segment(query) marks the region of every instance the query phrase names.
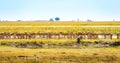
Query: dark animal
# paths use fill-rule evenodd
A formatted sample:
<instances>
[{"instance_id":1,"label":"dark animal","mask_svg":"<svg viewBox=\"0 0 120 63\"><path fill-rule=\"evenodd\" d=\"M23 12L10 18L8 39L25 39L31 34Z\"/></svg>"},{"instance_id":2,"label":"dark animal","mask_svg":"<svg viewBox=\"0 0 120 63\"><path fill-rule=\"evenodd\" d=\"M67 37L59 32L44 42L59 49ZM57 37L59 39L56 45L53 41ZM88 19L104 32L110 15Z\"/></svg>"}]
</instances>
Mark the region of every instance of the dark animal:
<instances>
[{"instance_id":1,"label":"dark animal","mask_svg":"<svg viewBox=\"0 0 120 63\"><path fill-rule=\"evenodd\" d=\"M81 37L78 37L77 39L77 43L80 44L81 40Z\"/></svg>"}]
</instances>

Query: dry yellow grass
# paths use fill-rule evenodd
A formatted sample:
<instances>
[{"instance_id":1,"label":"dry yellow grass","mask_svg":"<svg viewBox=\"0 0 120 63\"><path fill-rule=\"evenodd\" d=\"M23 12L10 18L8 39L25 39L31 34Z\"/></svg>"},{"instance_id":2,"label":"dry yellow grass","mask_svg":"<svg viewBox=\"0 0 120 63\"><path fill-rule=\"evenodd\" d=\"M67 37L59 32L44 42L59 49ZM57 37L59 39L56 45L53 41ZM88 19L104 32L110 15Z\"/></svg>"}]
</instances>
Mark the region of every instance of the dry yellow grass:
<instances>
[{"instance_id":1,"label":"dry yellow grass","mask_svg":"<svg viewBox=\"0 0 120 63\"><path fill-rule=\"evenodd\" d=\"M10 43L8 42L12 43L16 43L14 42L20 43L33 42L39 43L52 44L66 43L76 43L77 39L0 39L0 43ZM119 42L120 40L120 39L82 39L81 42L101 42L99 41L104 42Z\"/></svg>"},{"instance_id":2,"label":"dry yellow grass","mask_svg":"<svg viewBox=\"0 0 120 63\"><path fill-rule=\"evenodd\" d=\"M65 63L63 62L68 63L102 63L100 62L105 63L119 63L120 61L120 53L119 55L120 49L119 49L120 47L114 48L94 48L90 49L92 48L78 49L60 49L56 48L52 49L22 49L16 48L6 47L2 46L1 48L0 46L0 58L2 61L0 61L1 63L3 60L7 62L9 62L10 61L14 63L14 62L18 63L17 60L19 61L20 60L25 60L21 63L27 62L28 59L28 61L32 60L31 61L31 63L35 63L33 62L32 61L33 60L34 60L41 63L51 63L49 62L55 63L53 62L57 63L61 63L59 62ZM6 60L4 60L5 58Z\"/></svg>"},{"instance_id":3,"label":"dry yellow grass","mask_svg":"<svg viewBox=\"0 0 120 63\"><path fill-rule=\"evenodd\" d=\"M101 27L98 28L94 27L83 27L86 26L119 26L120 24L120 22L0 22L0 32L9 32L11 33L16 32L20 33L18 32L22 33L27 32L35 32L33 33L44 32L42 33L47 32L52 32L56 33L61 32L67 33L72 32L74 33L79 32L89 32L100 33L104 32L102 33L106 32L116 34L114 33L119 33L120 29L119 27L103 27L105 28Z\"/></svg>"},{"instance_id":4,"label":"dry yellow grass","mask_svg":"<svg viewBox=\"0 0 120 63\"><path fill-rule=\"evenodd\" d=\"M49 48L36 49L18 48L11 47L5 46L0 46L0 63L120 63L120 56L119 51L120 53L120 47L112 48L84 48L80 49L70 48L53 48L47 49ZM113 28L108 27L100 28L84 28L80 26L119 26L120 24L120 22L0 22L0 32L11 32L9 33L17 32L21 33L28 32L36 32L34 33L41 32L53 32L55 33L62 32L66 33L71 32L75 33L78 32L92 32L97 33L106 32L116 34L114 33L119 33L120 29L120 28L116 27L111 27ZM0 39L0 42L4 42L4 43L8 42L12 42L12 43L16 42L20 43L33 42L41 42L50 44L65 43L75 43L76 41L76 39L62 39L58 40L52 39L17 39ZM86 39L81 41L85 42L89 42L102 41L106 41L106 40L102 39L97 40L99 39L91 40ZM111 42L120 41L120 40L114 39L112 40L107 40L107 41L107 42Z\"/></svg>"}]
</instances>

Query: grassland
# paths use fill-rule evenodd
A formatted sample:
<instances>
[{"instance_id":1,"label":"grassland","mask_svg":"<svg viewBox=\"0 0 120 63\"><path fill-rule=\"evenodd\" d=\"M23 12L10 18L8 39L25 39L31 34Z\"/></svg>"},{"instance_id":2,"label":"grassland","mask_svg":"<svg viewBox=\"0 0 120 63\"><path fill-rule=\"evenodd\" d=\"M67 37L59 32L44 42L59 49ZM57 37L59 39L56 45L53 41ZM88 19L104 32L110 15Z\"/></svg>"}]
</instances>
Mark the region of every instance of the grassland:
<instances>
[{"instance_id":1,"label":"grassland","mask_svg":"<svg viewBox=\"0 0 120 63\"><path fill-rule=\"evenodd\" d=\"M1 59L0 63L119 63L120 61L120 53L119 55L120 50L119 47L113 48L94 48L90 49L92 48L76 49L61 49L63 48L59 49L61 48L57 49L59 48L49 49L22 49L9 47L3 46L1 46L0 49L0 61Z\"/></svg>"},{"instance_id":2,"label":"grassland","mask_svg":"<svg viewBox=\"0 0 120 63\"><path fill-rule=\"evenodd\" d=\"M33 42L39 43L50 44L57 44L62 43L60 44L64 43L62 44L67 43L76 43L76 39L0 39L0 44L2 42L3 43L7 43L5 42L12 43L16 43L16 42L20 43ZM119 42L120 40L120 39L106 39L108 40L104 39L82 39L81 42L94 42L92 43L97 42Z\"/></svg>"},{"instance_id":3,"label":"grassland","mask_svg":"<svg viewBox=\"0 0 120 63\"><path fill-rule=\"evenodd\" d=\"M94 48L92 44L91 47L86 46L76 47L76 45L73 47L67 48L66 45L70 44L74 44L76 43L76 39L0 39L0 63L120 63L120 53L119 55L120 50L120 46L114 47L108 47ZM43 33L48 32L57 33L61 32L65 33L74 32L72 33L82 32L86 32L103 33L111 33L113 34L120 33L120 22L0 22L0 33L8 32L11 33L17 32L20 33L28 32L35 33L41 32ZM20 44L19 43L23 45L23 44L34 43L38 43L37 46L39 43L46 44L66 44L63 46L65 46L64 48L60 47L46 48L33 49L25 48L19 48L15 47L15 43L18 44ZM85 40L81 40L83 43L88 42L88 43L91 42L95 43L96 42L120 42L120 40L118 39L107 40L101 39L96 39L92 40L86 39ZM12 44L12 47L8 45L11 44ZM100 26L105 26L103 27L99 27ZM96 45L99 46L99 44ZM98 27L96 27L97 25ZM114 27L111 27L112 26Z\"/></svg>"},{"instance_id":4,"label":"grassland","mask_svg":"<svg viewBox=\"0 0 120 63\"><path fill-rule=\"evenodd\" d=\"M0 32L7 32L11 33L16 32L20 33L29 32L34 33L43 32L41 33L50 32L57 33L61 32L65 33L74 32L72 33L83 32L90 32L99 33L103 33L108 32L113 34L118 33L119 33L120 29L119 24L120 26L120 22L1 22L0 25ZM91 26L108 26L106 27L90 27ZM116 26L114 27L109 27L111 26ZM86 27L87 25L88 27Z\"/></svg>"}]
</instances>

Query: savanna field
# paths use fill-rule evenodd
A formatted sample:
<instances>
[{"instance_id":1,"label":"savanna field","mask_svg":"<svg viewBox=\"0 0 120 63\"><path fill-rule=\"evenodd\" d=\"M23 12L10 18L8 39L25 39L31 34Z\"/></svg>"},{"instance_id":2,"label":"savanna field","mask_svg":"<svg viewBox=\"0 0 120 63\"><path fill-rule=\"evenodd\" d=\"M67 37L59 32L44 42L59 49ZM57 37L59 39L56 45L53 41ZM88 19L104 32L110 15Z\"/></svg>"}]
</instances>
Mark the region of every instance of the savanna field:
<instances>
[{"instance_id":1,"label":"savanna field","mask_svg":"<svg viewBox=\"0 0 120 63\"><path fill-rule=\"evenodd\" d=\"M120 39L81 39L81 43L79 44L75 43L77 42L77 38L71 39L49 39L46 38L42 39L0 39L0 63L120 63L120 53L119 55L120 49ZM104 33L109 33L113 35L118 34L120 33L120 22L0 22L0 33L8 33L12 34L13 33L59 33L61 32L67 34L67 33L71 33L75 34L79 32L84 33L97 33L95 34Z\"/></svg>"}]
</instances>

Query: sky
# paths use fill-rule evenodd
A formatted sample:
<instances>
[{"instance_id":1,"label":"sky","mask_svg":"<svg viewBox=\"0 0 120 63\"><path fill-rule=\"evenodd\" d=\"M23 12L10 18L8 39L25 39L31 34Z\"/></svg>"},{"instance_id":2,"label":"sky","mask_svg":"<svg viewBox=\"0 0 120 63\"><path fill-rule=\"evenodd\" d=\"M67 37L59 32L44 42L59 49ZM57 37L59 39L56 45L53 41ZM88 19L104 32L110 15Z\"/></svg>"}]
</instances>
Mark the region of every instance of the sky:
<instances>
[{"instance_id":1,"label":"sky","mask_svg":"<svg viewBox=\"0 0 120 63\"><path fill-rule=\"evenodd\" d=\"M68 21L75 20L80 19L78 20L84 21L88 19L95 21L112 21L113 19L117 21L120 21L120 0L0 0L0 20L49 20L51 18L60 17L61 21Z\"/></svg>"}]
</instances>

